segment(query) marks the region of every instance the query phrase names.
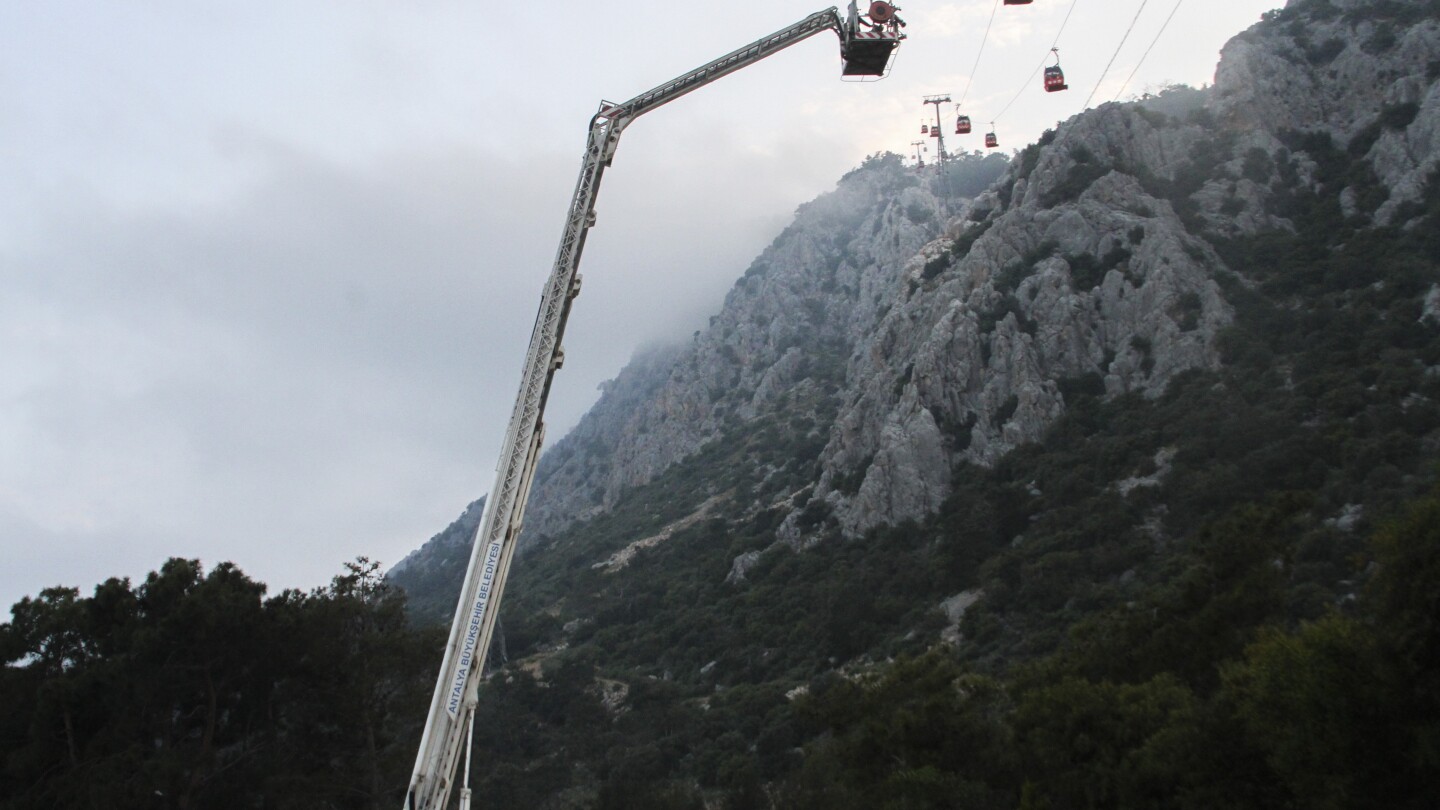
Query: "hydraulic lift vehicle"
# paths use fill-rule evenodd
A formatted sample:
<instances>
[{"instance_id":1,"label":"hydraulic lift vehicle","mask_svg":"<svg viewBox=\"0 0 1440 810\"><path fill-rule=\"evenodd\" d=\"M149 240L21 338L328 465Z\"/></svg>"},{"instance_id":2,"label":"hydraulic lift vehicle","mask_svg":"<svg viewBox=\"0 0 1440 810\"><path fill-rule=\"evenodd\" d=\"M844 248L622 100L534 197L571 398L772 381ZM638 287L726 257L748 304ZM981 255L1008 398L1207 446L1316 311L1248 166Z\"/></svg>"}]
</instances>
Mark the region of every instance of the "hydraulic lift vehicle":
<instances>
[{"instance_id":1,"label":"hydraulic lift vehicle","mask_svg":"<svg viewBox=\"0 0 1440 810\"><path fill-rule=\"evenodd\" d=\"M581 290L578 266L588 230L595 225L595 202L604 170L611 164L622 131L641 115L828 29L839 36L843 78L862 81L885 77L904 34L897 7L877 0L862 15L852 0L845 18L832 6L623 103L603 102L591 121L582 166L552 271L545 285L524 366L520 388L504 440L494 482L476 537L405 801L404 810L445 810L463 752L465 761L459 796L459 810L470 808L469 769L477 691L516 544L544 435L542 417L554 373L564 363L561 341L572 303Z\"/></svg>"}]
</instances>

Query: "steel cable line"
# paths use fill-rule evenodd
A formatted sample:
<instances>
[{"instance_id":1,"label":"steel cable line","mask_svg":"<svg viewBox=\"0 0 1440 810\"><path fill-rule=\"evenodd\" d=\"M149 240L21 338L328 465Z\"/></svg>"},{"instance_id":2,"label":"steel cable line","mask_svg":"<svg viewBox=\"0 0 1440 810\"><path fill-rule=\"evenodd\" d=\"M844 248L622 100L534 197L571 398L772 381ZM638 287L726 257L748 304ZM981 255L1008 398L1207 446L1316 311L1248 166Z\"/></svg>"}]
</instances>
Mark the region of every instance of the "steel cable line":
<instances>
[{"instance_id":1,"label":"steel cable line","mask_svg":"<svg viewBox=\"0 0 1440 810\"><path fill-rule=\"evenodd\" d=\"M1183 2L1183 0L1177 0L1176 4L1160 28L1155 37L1142 55L1140 60L1122 85L1120 89L1112 100L1118 101L1120 96L1138 71L1161 36L1170 22L1173 18Z\"/></svg>"},{"instance_id":2,"label":"steel cable line","mask_svg":"<svg viewBox=\"0 0 1440 810\"><path fill-rule=\"evenodd\" d=\"M992 12L973 66L967 81L965 88L957 105L957 110L962 108L967 97L984 50L996 13L1002 0L995 0L995 4L992 8Z\"/></svg>"},{"instance_id":3,"label":"steel cable line","mask_svg":"<svg viewBox=\"0 0 1440 810\"><path fill-rule=\"evenodd\" d=\"M1142 0L1135 16L1101 75L1095 86L1082 106L1082 110L1088 108L1091 101L1098 90L1100 85L1103 81L1133 29L1148 0Z\"/></svg>"},{"instance_id":4,"label":"steel cable line","mask_svg":"<svg viewBox=\"0 0 1440 810\"><path fill-rule=\"evenodd\" d=\"M1034 78L1043 68L1050 57L1051 51L1055 50L1076 5L1079 0L1072 0L1070 7L1057 33L1054 41L1037 67L1030 75L1017 93L992 120L992 128L994 122L999 120L1019 98L1031 84Z\"/></svg>"}]
</instances>

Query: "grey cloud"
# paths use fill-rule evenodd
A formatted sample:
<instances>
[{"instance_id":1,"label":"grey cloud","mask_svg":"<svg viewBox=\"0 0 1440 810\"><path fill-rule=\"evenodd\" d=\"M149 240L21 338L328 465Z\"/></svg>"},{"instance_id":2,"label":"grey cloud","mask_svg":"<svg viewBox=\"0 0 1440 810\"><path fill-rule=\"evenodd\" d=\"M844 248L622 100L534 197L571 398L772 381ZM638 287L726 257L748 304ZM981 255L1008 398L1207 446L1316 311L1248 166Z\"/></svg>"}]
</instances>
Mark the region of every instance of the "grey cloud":
<instances>
[{"instance_id":1,"label":"grey cloud","mask_svg":"<svg viewBox=\"0 0 1440 810\"><path fill-rule=\"evenodd\" d=\"M499 155L455 148L349 168L285 148L267 150L263 178L236 200L181 210L133 210L73 199L25 249L0 253L0 276L14 293L0 304L6 322L29 327L0 331L0 350L33 368L4 384L0 420L27 441L0 469L0 480L23 509L1 544L29 543L62 520L68 502L90 513L96 541L123 524L168 550L143 565L155 566L168 554L234 561L277 586L321 583L355 553L395 561L487 488L538 298L573 185L574 160L555 155ZM586 287L566 342L572 361L558 379L549 422L557 439L642 341L678 338L704 321L732 281L803 200L802 183L767 170L771 157L727 148L719 131L712 164L690 167L679 148L637 137L602 192L602 221L586 252ZM3 574L0 598L36 589L31 572ZM39 457L51 473L36 477Z\"/></svg>"}]
</instances>

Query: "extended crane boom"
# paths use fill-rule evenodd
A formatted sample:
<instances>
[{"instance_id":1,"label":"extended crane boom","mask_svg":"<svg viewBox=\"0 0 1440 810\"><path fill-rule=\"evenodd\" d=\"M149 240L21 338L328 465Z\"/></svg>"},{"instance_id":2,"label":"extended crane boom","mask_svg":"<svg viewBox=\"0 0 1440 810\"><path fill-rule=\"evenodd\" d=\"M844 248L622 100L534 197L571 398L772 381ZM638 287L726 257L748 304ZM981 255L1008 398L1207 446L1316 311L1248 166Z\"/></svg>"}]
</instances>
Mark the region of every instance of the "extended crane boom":
<instances>
[{"instance_id":1,"label":"extended crane boom","mask_svg":"<svg viewBox=\"0 0 1440 810\"><path fill-rule=\"evenodd\" d=\"M477 689L513 556L543 439L543 414L554 373L564 363L561 342L573 299L579 294L581 279L577 271L587 232L595 223L595 201L605 168L611 164L622 131L641 115L823 31L834 30L840 38L843 77L883 78L903 35L895 7L883 2L872 2L866 15L860 15L854 0L844 21L835 7L826 9L621 104L603 102L591 122L582 167L552 271L544 288L525 363L521 385L504 440L495 481L475 541L404 806L405 810L443 810L447 805L463 746L467 761L460 797L460 810L470 808L468 730L472 730Z\"/></svg>"}]
</instances>

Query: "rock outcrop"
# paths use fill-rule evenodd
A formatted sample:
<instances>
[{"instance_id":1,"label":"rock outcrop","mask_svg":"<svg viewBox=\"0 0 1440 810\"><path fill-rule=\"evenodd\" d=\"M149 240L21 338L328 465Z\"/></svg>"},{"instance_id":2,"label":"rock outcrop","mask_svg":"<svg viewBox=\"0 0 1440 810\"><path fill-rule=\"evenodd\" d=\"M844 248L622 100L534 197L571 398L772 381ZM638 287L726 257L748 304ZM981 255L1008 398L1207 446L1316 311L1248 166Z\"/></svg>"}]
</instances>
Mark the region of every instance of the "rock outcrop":
<instances>
[{"instance_id":1,"label":"rock outcrop","mask_svg":"<svg viewBox=\"0 0 1440 810\"><path fill-rule=\"evenodd\" d=\"M1225 46L1217 72L1212 105L1221 123L1272 135L1288 129L1329 131L1338 142L1363 155L1390 194L1374 216L1379 223L1389 223L1404 203L1419 200L1440 158L1440 22L1423 2L1378 3L1373 0L1291 0L1284 9L1267 15L1267 21L1236 37Z\"/></svg>"},{"instance_id":2,"label":"rock outcrop","mask_svg":"<svg viewBox=\"0 0 1440 810\"><path fill-rule=\"evenodd\" d=\"M1156 396L1179 371L1217 364L1213 338L1233 317L1213 277L1223 264L1204 240L1192 235L1169 203L1148 193L1141 181L1171 183L1191 166L1190 153L1205 131L1134 105L1110 104L1062 124L1043 148L1028 150L999 188L980 197L951 225L950 234L931 243L913 259L889 298L887 315L858 346L847 373L848 396L833 427L815 497L828 501L846 533L927 515L948 495L951 471L960 462L988 465L1021 443L1038 440L1065 408L1065 385L1101 386L1108 395L1137 391ZM859 480L858 490L847 492L838 482Z\"/></svg>"},{"instance_id":3,"label":"rock outcrop","mask_svg":"<svg viewBox=\"0 0 1440 810\"><path fill-rule=\"evenodd\" d=\"M727 430L794 401L797 391L812 396L841 387L844 359L883 316L908 261L938 233L958 199L904 168L896 155L877 156L841 180L836 189L799 208L795 221L752 264L728 295L721 310L687 347L643 353L611 384L577 428L542 458L527 520L525 543L553 533L608 508L625 490L648 481ZM1003 171L1003 159L972 156L957 177L981 188Z\"/></svg>"},{"instance_id":4,"label":"rock outcrop","mask_svg":"<svg viewBox=\"0 0 1440 810\"><path fill-rule=\"evenodd\" d=\"M1062 382L1090 378L1112 395L1133 390L1155 395L1181 370L1217 364L1213 336L1232 316L1211 274L1221 263L1203 242L1191 238L1170 205L1147 195L1135 178L1110 167L1074 200L1056 204L1050 197L1075 171L1087 171L1074 154L1105 154L1086 145L1104 145L1106 126L1128 129L1145 126L1135 112L1119 108L1063 126L1051 150L1028 178L1017 178L1011 206L1001 211L997 192L979 200L977 207L997 205L983 221L969 223L958 239L943 240L945 249L975 239L957 261L926 280L926 264L914 262L886 318L853 356L849 376L853 390L832 430L817 496L830 502L848 534L930 513L948 493L951 470L961 462L989 464L1021 443L1038 440L1065 408ZM856 468L865 470L857 492L845 493L832 484Z\"/></svg>"}]
</instances>

